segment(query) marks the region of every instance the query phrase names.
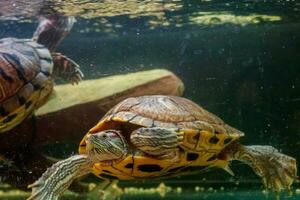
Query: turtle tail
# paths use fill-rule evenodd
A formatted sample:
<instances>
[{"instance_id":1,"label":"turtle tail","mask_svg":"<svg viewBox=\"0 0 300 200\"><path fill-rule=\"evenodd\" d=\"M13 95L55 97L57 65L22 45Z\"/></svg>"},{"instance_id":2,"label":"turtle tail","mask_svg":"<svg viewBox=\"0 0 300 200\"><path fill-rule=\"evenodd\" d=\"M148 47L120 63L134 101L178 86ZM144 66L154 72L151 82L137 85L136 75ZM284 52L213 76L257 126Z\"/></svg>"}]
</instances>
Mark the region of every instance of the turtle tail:
<instances>
[{"instance_id":1,"label":"turtle tail","mask_svg":"<svg viewBox=\"0 0 300 200\"><path fill-rule=\"evenodd\" d=\"M56 49L59 44L70 31L72 28L75 21L74 17L67 16L63 16L58 14L54 14L52 15L40 16L39 19L39 24L33 36L33 40L37 41L38 43L43 45L49 49L52 52Z\"/></svg>"}]
</instances>

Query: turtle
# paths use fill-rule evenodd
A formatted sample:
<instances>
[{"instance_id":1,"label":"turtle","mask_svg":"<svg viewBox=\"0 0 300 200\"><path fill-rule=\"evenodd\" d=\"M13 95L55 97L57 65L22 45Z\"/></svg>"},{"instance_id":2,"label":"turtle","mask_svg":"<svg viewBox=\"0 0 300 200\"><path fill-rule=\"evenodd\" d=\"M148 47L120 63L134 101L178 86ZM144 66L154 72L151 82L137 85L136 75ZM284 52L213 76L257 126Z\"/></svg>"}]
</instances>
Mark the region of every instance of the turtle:
<instances>
[{"instance_id":1,"label":"turtle","mask_svg":"<svg viewBox=\"0 0 300 200\"><path fill-rule=\"evenodd\" d=\"M278 192L289 188L297 176L297 168L295 159L280 152L272 146L263 146L259 145L245 146L239 143L239 139L244 136L243 132L236 129L227 124L221 119L190 100L182 97L158 95L152 95L128 98L116 105L92 128L85 135L79 145L79 153L56 163L45 171L41 177L28 187L33 189L31 195L27 200L57 200L69 186L74 179L92 172L101 179L135 180L155 178L170 177L214 167L221 168L234 175L229 166L230 161L237 160L249 165L257 175L261 177L264 184L268 189Z\"/></svg>"},{"instance_id":2,"label":"turtle","mask_svg":"<svg viewBox=\"0 0 300 200\"><path fill-rule=\"evenodd\" d=\"M61 53L55 52L56 47L61 41L70 31L75 21L74 17L59 16L55 14L47 16L40 17L40 22L32 38L28 39L21 39L9 37L0 40L0 133L4 133L18 125L26 118L47 101L52 93L54 84L53 77L58 76L72 83L77 83L82 79L83 74L80 70L79 65L75 62Z\"/></svg>"}]
</instances>

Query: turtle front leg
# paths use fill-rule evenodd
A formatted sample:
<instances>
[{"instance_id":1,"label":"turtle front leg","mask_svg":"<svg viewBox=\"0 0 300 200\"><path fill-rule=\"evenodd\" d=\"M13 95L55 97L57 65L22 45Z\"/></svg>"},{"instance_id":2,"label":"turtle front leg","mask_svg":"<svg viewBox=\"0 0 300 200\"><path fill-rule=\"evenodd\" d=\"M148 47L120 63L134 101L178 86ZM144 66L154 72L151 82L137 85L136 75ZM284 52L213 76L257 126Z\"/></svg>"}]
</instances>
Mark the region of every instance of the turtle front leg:
<instances>
[{"instance_id":1,"label":"turtle front leg","mask_svg":"<svg viewBox=\"0 0 300 200\"><path fill-rule=\"evenodd\" d=\"M178 160L179 158L178 146L183 140L183 133L181 133L178 129L166 128L155 127L151 128L140 128L132 132L131 137L131 141L134 145L137 148L143 152L150 155L158 157L162 159L171 159Z\"/></svg>"},{"instance_id":2,"label":"turtle front leg","mask_svg":"<svg viewBox=\"0 0 300 200\"><path fill-rule=\"evenodd\" d=\"M54 53L50 54L52 55L54 66L54 76L60 77L61 78L71 83L72 84L77 83L82 80L82 79L84 76L80 69L80 67L76 62L60 53Z\"/></svg>"},{"instance_id":3,"label":"turtle front leg","mask_svg":"<svg viewBox=\"0 0 300 200\"><path fill-rule=\"evenodd\" d=\"M77 178L91 172L92 167L92 163L87 155L76 155L66 159L58 162L51 167L47 169L47 171L36 181L32 184L27 187L32 188L32 195L26 200L57 200L68 188L73 181Z\"/></svg>"},{"instance_id":4,"label":"turtle front leg","mask_svg":"<svg viewBox=\"0 0 300 200\"><path fill-rule=\"evenodd\" d=\"M243 146L236 143L235 144L229 145L227 151L231 158L231 159L238 160L247 164L251 167L258 176L262 178L263 183L266 188L274 191L279 192L284 189L289 190L293 182L297 177L297 171L296 160L291 157L281 153L278 150L271 146L262 146L258 145L248 146Z\"/></svg>"},{"instance_id":5,"label":"turtle front leg","mask_svg":"<svg viewBox=\"0 0 300 200\"><path fill-rule=\"evenodd\" d=\"M58 14L53 14L51 15L39 16L39 24L33 36L33 40L45 46L52 52L53 52L64 38L68 35L72 28L75 22L76 21L74 17L69 16L65 16Z\"/></svg>"}]
</instances>

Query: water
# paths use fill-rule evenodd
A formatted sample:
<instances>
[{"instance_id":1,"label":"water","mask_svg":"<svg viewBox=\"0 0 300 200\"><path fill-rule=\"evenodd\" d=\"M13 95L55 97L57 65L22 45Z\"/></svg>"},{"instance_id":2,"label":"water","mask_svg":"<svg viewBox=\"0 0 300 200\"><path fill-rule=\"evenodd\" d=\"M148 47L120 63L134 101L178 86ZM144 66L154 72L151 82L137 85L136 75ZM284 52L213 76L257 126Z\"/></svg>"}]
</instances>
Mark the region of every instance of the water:
<instances>
[{"instance_id":1,"label":"water","mask_svg":"<svg viewBox=\"0 0 300 200\"><path fill-rule=\"evenodd\" d=\"M73 59L80 65L86 80L102 78L117 75L155 69L166 69L175 73L185 84L184 96L192 100L220 117L229 124L245 132L246 136L242 140L242 144L272 145L284 153L299 159L300 135L299 131L300 109L299 103L300 95L299 69L300 61L299 15L300 5L297 1L219 1L215 0L205 1L185 1L181 0L165 1L86 1L47 1L37 0L29 2L23 1L8 1L0 0L0 37L30 38L38 23L35 16L55 12L70 16L75 16L77 21L70 33L58 47L58 51ZM19 146L34 146L49 156L57 158L65 158L77 152L78 143L88 129L94 125L105 112L104 108L100 114L91 113L96 107L81 108L82 116L78 117L67 112L64 117L72 118L59 125L61 113L45 119L38 130L64 130L55 135L37 134L37 140L29 145L27 141L31 141L26 132L22 134L17 142L12 134L2 135L0 140L3 151L11 153L17 151ZM176 194L176 189L164 198L169 199L254 199L273 199L272 195L266 196L261 192L260 181L248 166L234 162L232 168L236 175L234 178L220 170L198 175L199 187L215 188L225 187L225 191L209 192L195 192L194 176L183 176L173 188L182 187L184 192ZM152 194L138 194L134 195L124 195L121 199L126 199L153 198ZM30 156L14 156L21 160L20 166L26 166L36 157ZM39 171L25 168L27 172L17 172L22 180ZM283 196L282 199L300 199L299 194L291 196ZM129 182L121 183L122 187L139 186ZM294 183L294 191L299 187L299 183ZM99 181L91 175L90 179L94 182ZM4 195L11 190L2 189ZM75 122L78 128L70 128ZM59 79L57 85L64 84ZM24 188L24 183L16 182ZM111 87L118 87L123 84L119 84ZM174 183L166 181L166 185ZM36 160L43 159L37 156ZM203 177L208 181L202 181Z\"/></svg>"}]
</instances>

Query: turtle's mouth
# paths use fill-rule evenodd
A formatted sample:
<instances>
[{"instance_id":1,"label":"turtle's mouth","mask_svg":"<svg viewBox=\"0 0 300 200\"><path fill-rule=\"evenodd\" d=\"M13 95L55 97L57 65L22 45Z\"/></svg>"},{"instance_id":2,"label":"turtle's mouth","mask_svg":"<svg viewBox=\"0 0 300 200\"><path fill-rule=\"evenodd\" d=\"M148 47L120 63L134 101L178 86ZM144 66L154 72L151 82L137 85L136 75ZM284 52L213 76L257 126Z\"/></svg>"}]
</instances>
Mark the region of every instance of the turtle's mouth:
<instances>
[{"instance_id":1,"label":"turtle's mouth","mask_svg":"<svg viewBox=\"0 0 300 200\"><path fill-rule=\"evenodd\" d=\"M86 152L91 152L91 151L94 147L92 140L91 142L92 138L91 140L91 134L90 134L88 135L87 135L85 143L86 143Z\"/></svg>"}]
</instances>

